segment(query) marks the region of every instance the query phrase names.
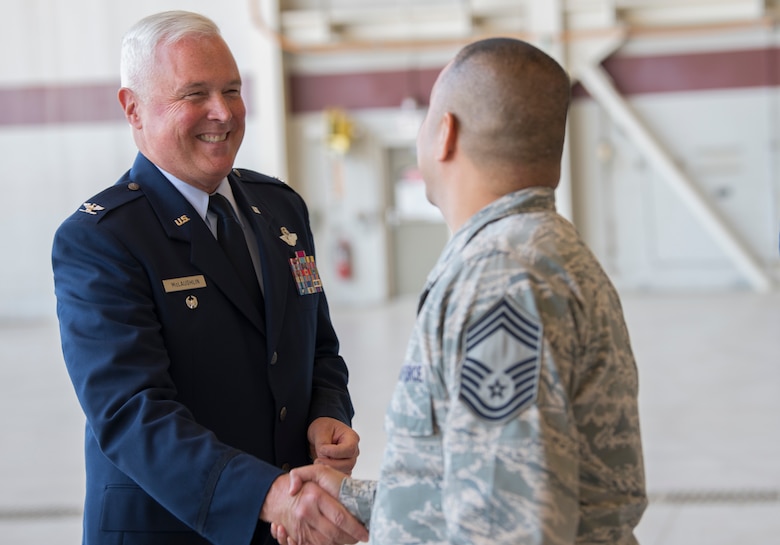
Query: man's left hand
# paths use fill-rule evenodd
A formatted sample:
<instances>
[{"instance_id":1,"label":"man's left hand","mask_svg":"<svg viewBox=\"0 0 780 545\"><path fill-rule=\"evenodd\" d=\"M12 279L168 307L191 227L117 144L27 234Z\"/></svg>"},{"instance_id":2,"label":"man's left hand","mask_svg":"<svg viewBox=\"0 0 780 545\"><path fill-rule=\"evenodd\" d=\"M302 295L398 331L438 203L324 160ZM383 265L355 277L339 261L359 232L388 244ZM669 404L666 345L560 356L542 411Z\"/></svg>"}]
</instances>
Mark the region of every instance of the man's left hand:
<instances>
[{"instance_id":1,"label":"man's left hand","mask_svg":"<svg viewBox=\"0 0 780 545\"><path fill-rule=\"evenodd\" d=\"M315 464L321 463L329 466L349 476L356 463L359 452L359 435L347 425L335 419L326 417L321 417L314 420L309 427L307 436L310 446L310 455Z\"/></svg>"}]
</instances>

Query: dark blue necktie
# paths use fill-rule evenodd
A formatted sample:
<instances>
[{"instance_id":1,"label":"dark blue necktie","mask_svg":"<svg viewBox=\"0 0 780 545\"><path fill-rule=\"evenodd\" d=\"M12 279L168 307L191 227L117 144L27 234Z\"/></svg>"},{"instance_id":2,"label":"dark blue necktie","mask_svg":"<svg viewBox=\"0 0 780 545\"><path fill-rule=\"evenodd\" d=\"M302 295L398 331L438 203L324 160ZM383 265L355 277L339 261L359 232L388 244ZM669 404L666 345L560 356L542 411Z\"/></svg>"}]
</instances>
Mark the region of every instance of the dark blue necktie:
<instances>
[{"instance_id":1,"label":"dark blue necktie","mask_svg":"<svg viewBox=\"0 0 780 545\"><path fill-rule=\"evenodd\" d=\"M254 267L246 242L243 230L230 203L223 195L216 193L209 197L209 210L217 216L217 240L236 270L242 282L249 292L254 302L258 304L262 301L262 296Z\"/></svg>"}]
</instances>

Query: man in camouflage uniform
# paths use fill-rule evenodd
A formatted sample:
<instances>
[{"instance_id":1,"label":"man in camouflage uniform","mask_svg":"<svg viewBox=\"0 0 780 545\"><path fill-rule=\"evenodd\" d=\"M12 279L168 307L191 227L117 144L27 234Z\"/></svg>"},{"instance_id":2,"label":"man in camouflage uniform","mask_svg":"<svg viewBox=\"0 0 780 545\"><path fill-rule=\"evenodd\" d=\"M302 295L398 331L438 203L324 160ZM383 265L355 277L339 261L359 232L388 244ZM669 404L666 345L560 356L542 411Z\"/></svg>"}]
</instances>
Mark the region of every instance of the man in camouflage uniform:
<instances>
[{"instance_id":1,"label":"man in camouflage uniform","mask_svg":"<svg viewBox=\"0 0 780 545\"><path fill-rule=\"evenodd\" d=\"M439 207L454 235L428 278L404 364L386 418L388 441L378 483L348 479L326 468L312 466L292 471L293 489L301 480L317 480L339 498L357 517L369 525L372 544L634 544L633 530L647 505L637 405L637 372L618 296L600 265L578 236L573 226L555 211L554 190L558 182L570 88L568 77L555 61L531 45L512 39L488 39L466 46L442 72L433 89L430 108L418 138L418 158L430 201Z\"/></svg>"}]
</instances>

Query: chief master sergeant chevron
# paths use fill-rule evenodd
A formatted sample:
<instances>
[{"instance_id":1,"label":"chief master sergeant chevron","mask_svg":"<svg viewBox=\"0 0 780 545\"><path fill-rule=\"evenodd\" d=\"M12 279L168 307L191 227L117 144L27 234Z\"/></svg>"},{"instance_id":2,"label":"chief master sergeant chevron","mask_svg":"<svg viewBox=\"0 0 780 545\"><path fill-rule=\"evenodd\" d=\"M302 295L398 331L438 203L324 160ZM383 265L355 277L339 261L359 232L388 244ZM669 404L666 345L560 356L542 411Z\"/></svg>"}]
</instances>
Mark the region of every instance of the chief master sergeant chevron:
<instances>
[{"instance_id":1,"label":"chief master sergeant chevron","mask_svg":"<svg viewBox=\"0 0 780 545\"><path fill-rule=\"evenodd\" d=\"M633 531L647 505L637 405L637 371L617 292L569 222L555 212L554 190L558 183L570 89L568 75L552 58L531 45L514 39L492 38L467 45L441 73L432 91L430 107L418 136L418 158L429 200L439 208L454 235L427 279L405 361L385 419L388 439L378 483L348 479L329 468L307 466L291 472L292 493L302 481L315 480L335 495L370 528L371 543L386 545L415 544L539 545L594 544L627 545L636 543ZM285 528L273 528L272 532L284 542Z\"/></svg>"},{"instance_id":2,"label":"chief master sergeant chevron","mask_svg":"<svg viewBox=\"0 0 780 545\"><path fill-rule=\"evenodd\" d=\"M290 498L286 470L316 459L349 473L358 455L358 436L351 428L352 406L347 388L348 375L329 316L327 301L317 277L307 209L299 195L278 180L232 166L244 134L246 110L241 95L241 78L231 52L213 21L194 13L174 11L149 16L132 27L123 40L120 100L139 152L133 166L116 184L83 203L57 230L52 253L57 306L65 362L87 421L85 433L86 489L83 542L87 545L241 545L269 543L269 521L286 523L295 536L311 535L314 544L346 543L367 537L365 529L317 485Z\"/></svg>"}]
</instances>

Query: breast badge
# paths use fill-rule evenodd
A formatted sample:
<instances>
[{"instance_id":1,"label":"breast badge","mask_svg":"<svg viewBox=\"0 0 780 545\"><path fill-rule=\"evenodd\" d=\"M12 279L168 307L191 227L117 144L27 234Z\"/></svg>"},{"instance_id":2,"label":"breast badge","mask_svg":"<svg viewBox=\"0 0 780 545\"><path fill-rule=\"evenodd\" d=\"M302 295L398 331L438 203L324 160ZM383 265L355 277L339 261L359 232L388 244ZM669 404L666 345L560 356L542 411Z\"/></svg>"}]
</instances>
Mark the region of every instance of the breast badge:
<instances>
[{"instance_id":1,"label":"breast badge","mask_svg":"<svg viewBox=\"0 0 780 545\"><path fill-rule=\"evenodd\" d=\"M295 246L297 242L297 234L293 233L290 233L286 227L281 227L281 235L282 236L278 237L290 246Z\"/></svg>"}]
</instances>

